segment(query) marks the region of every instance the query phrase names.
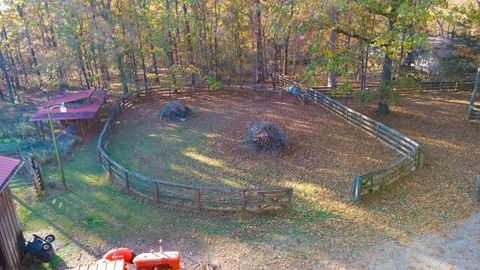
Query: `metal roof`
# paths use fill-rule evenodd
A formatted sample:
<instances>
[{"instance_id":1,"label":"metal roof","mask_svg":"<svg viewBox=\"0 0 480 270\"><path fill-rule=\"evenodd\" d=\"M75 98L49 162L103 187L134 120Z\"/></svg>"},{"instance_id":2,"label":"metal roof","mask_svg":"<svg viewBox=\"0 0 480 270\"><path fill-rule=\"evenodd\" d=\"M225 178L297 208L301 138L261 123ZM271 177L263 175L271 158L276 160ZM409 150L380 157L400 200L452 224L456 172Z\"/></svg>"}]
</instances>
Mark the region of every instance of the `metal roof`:
<instances>
[{"instance_id":1,"label":"metal roof","mask_svg":"<svg viewBox=\"0 0 480 270\"><path fill-rule=\"evenodd\" d=\"M95 90L93 89L88 89L90 90L85 90L80 92L70 93L66 93L62 94L50 99L46 102L41 105L40 107L47 107L61 104L62 102L66 103L81 100L90 97Z\"/></svg>"},{"instance_id":2,"label":"metal roof","mask_svg":"<svg viewBox=\"0 0 480 270\"><path fill-rule=\"evenodd\" d=\"M90 94L87 98L89 97L93 99L93 103L87 104L74 105L64 104L67 108L67 113L61 113L59 108L53 108L51 111L51 116L52 120L73 120L94 119L98 111L103 104L107 95L106 91L95 91L94 93ZM29 122L44 121L48 121L48 113L47 108L41 108L30 118Z\"/></svg>"},{"instance_id":3,"label":"metal roof","mask_svg":"<svg viewBox=\"0 0 480 270\"><path fill-rule=\"evenodd\" d=\"M16 172L17 168L19 168L21 161L13 158L8 157L0 156L0 193L2 192L7 185L10 179Z\"/></svg>"}]
</instances>

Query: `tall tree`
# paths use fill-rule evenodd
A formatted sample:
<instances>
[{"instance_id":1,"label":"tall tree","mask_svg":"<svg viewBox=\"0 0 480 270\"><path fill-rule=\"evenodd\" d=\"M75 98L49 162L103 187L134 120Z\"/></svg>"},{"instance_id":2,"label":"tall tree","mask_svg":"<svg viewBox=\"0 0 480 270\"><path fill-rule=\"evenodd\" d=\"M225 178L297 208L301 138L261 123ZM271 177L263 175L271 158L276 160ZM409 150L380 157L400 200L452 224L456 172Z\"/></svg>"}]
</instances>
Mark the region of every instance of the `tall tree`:
<instances>
[{"instance_id":1,"label":"tall tree","mask_svg":"<svg viewBox=\"0 0 480 270\"><path fill-rule=\"evenodd\" d=\"M261 11L260 0L253 0L255 5L255 23L256 49L256 58L257 62L256 75L256 79L257 83L265 82L265 70L264 51L264 47L262 31L262 15Z\"/></svg>"}]
</instances>

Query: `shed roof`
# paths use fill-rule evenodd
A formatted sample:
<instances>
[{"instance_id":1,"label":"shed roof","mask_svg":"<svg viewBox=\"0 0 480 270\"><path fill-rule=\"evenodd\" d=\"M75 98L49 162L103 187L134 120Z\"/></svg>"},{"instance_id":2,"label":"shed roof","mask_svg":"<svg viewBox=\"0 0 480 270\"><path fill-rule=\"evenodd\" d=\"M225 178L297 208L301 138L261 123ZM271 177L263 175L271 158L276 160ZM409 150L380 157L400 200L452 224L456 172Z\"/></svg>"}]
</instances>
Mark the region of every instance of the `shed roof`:
<instances>
[{"instance_id":1,"label":"shed roof","mask_svg":"<svg viewBox=\"0 0 480 270\"><path fill-rule=\"evenodd\" d=\"M20 164L20 160L8 157L0 156L0 193L2 192L7 185L10 179L15 173Z\"/></svg>"},{"instance_id":2,"label":"shed roof","mask_svg":"<svg viewBox=\"0 0 480 270\"><path fill-rule=\"evenodd\" d=\"M80 105L70 106L66 104L67 109L67 113L61 113L59 108L53 108L51 111L51 116L52 120L75 120L94 119L98 111L103 104L106 96L107 95L106 91L96 91L88 96L93 99L93 102L89 104L84 104ZM47 108L41 108L30 118L29 122L44 121L48 121L48 113Z\"/></svg>"},{"instance_id":3,"label":"shed roof","mask_svg":"<svg viewBox=\"0 0 480 270\"><path fill-rule=\"evenodd\" d=\"M88 89L90 90L85 90L80 92L70 93L65 93L58 95L55 97L50 99L46 102L41 105L41 107L47 107L60 104L63 102L66 103L76 101L90 97L93 93L95 89Z\"/></svg>"}]
</instances>

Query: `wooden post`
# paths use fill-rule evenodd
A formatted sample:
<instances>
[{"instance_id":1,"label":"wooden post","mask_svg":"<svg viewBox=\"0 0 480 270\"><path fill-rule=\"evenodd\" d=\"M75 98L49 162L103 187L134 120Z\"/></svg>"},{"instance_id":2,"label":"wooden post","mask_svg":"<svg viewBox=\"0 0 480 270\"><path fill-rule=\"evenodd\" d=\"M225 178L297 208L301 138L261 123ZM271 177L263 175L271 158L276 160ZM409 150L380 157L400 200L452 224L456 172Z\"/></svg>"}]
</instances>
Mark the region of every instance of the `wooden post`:
<instances>
[{"instance_id":1,"label":"wooden post","mask_svg":"<svg viewBox=\"0 0 480 270\"><path fill-rule=\"evenodd\" d=\"M401 136L397 135L395 147L395 151L397 151L399 143L400 137Z\"/></svg>"},{"instance_id":2,"label":"wooden post","mask_svg":"<svg viewBox=\"0 0 480 270\"><path fill-rule=\"evenodd\" d=\"M362 191L362 177L360 176L355 176L353 183L353 201L356 205L357 204L360 202L360 199Z\"/></svg>"},{"instance_id":3,"label":"wooden post","mask_svg":"<svg viewBox=\"0 0 480 270\"><path fill-rule=\"evenodd\" d=\"M124 171L126 184L127 192L127 194L131 195L130 194L130 189L129 176L127 171Z\"/></svg>"},{"instance_id":4,"label":"wooden post","mask_svg":"<svg viewBox=\"0 0 480 270\"><path fill-rule=\"evenodd\" d=\"M293 197L293 189L289 189L288 192L288 204L291 209Z\"/></svg>"},{"instance_id":5,"label":"wooden post","mask_svg":"<svg viewBox=\"0 0 480 270\"><path fill-rule=\"evenodd\" d=\"M247 191L243 190L243 199L242 210L241 208L242 212L246 212L247 206L247 197L246 192Z\"/></svg>"},{"instance_id":6,"label":"wooden post","mask_svg":"<svg viewBox=\"0 0 480 270\"><path fill-rule=\"evenodd\" d=\"M382 178L382 181L380 185L381 190L383 191L385 190L386 176L387 170L384 170ZM373 192L373 186L374 188L373 181L373 177L371 180L371 192Z\"/></svg>"},{"instance_id":7,"label":"wooden post","mask_svg":"<svg viewBox=\"0 0 480 270\"><path fill-rule=\"evenodd\" d=\"M468 111L468 115L467 116L469 120L473 120L474 118L474 112L476 95L479 87L480 81L480 66L477 70L477 73L473 91L472 92L471 98Z\"/></svg>"},{"instance_id":8,"label":"wooden post","mask_svg":"<svg viewBox=\"0 0 480 270\"><path fill-rule=\"evenodd\" d=\"M421 146L418 146L416 156L416 167L419 169L423 167L423 160L424 156L423 151L423 145L419 145Z\"/></svg>"},{"instance_id":9,"label":"wooden post","mask_svg":"<svg viewBox=\"0 0 480 270\"><path fill-rule=\"evenodd\" d=\"M108 167L109 179L112 180L112 172L111 163L109 159L108 162Z\"/></svg>"},{"instance_id":10,"label":"wooden post","mask_svg":"<svg viewBox=\"0 0 480 270\"><path fill-rule=\"evenodd\" d=\"M159 203L160 203L160 196L159 183L157 182L155 182L156 194L156 202Z\"/></svg>"},{"instance_id":11,"label":"wooden post","mask_svg":"<svg viewBox=\"0 0 480 270\"><path fill-rule=\"evenodd\" d=\"M201 192L199 188L198 190L197 188L196 193L197 209L200 210L201 210L202 207L201 202Z\"/></svg>"},{"instance_id":12,"label":"wooden post","mask_svg":"<svg viewBox=\"0 0 480 270\"><path fill-rule=\"evenodd\" d=\"M475 190L475 202L480 202L480 172L476 174L476 178L475 185L476 183Z\"/></svg>"}]
</instances>

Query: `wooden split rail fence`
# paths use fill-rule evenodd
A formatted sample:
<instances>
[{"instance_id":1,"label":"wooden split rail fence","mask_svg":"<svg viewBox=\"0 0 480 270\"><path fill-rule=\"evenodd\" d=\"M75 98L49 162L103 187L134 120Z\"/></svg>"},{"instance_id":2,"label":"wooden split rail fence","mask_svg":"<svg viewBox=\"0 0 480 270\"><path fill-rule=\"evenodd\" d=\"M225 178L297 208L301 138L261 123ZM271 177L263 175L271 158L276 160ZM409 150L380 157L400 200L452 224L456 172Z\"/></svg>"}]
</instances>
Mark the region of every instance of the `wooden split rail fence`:
<instances>
[{"instance_id":1,"label":"wooden split rail fence","mask_svg":"<svg viewBox=\"0 0 480 270\"><path fill-rule=\"evenodd\" d=\"M326 95L314 89L305 87L297 83L282 76L277 75L273 75L272 79L277 80L276 84L282 84L285 88L294 85L301 89L300 93L305 99L322 105L351 124L361 129L392 149L402 157L400 159L382 168L356 176L353 181L353 202L358 203L362 197L385 187L393 182L406 176L421 166L423 161L423 150L420 144L401 133L350 108L346 106Z\"/></svg>"},{"instance_id":2,"label":"wooden split rail fence","mask_svg":"<svg viewBox=\"0 0 480 270\"><path fill-rule=\"evenodd\" d=\"M140 96L137 92L120 97L114 104L109 112L109 116L100 134L97 144L97 149L99 153L99 162L106 171L111 179L115 180L124 186L128 193L131 193L155 203L194 209L216 210L229 211L256 211L264 209L275 209L290 208L292 203L293 189L288 187L268 188L263 189L259 188L237 188L194 186L186 185L145 176L137 172L128 169L113 159L106 151L106 147L109 142L109 138L114 129L115 122L125 107L132 106ZM150 91L147 95L152 95L156 93L161 95L170 94L160 88L158 91ZM189 92L181 92L184 94Z\"/></svg>"},{"instance_id":3,"label":"wooden split rail fence","mask_svg":"<svg viewBox=\"0 0 480 270\"><path fill-rule=\"evenodd\" d=\"M470 89L475 83L471 80L466 80L458 82L452 81L429 81L416 83L415 85L409 86L399 86L396 90L399 94L404 95L423 93L438 93L463 90ZM355 96L353 94L360 91L361 87L357 85L352 85L347 92L337 91L332 91L332 89L328 87L322 86L316 86L310 88L329 96L333 98L352 98ZM379 84L374 84L370 83L365 86L366 90L378 88Z\"/></svg>"}]
</instances>

